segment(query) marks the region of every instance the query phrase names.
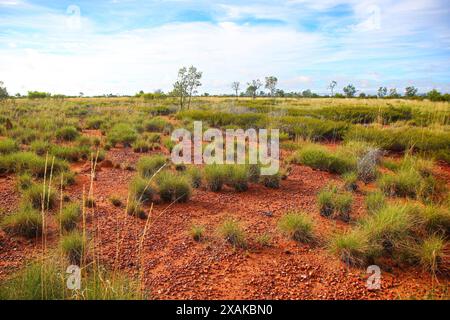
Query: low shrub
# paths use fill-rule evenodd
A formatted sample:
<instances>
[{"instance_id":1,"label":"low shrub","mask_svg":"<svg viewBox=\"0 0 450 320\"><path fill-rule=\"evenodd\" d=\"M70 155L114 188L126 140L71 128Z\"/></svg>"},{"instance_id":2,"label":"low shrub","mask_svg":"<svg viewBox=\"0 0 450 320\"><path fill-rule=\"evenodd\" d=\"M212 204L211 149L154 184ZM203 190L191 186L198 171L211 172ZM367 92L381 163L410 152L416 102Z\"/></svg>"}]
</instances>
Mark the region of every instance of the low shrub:
<instances>
[{"instance_id":1,"label":"low shrub","mask_svg":"<svg viewBox=\"0 0 450 320\"><path fill-rule=\"evenodd\" d=\"M227 241L231 244L236 247L246 247L246 239L245 232L239 224L238 222L230 218L227 218L219 227L219 232L225 239Z\"/></svg>"},{"instance_id":2,"label":"low shrub","mask_svg":"<svg viewBox=\"0 0 450 320\"><path fill-rule=\"evenodd\" d=\"M42 216L40 212L34 209L29 206L24 206L14 213L9 215L4 216L1 222L0 226L5 232L29 238L38 237L42 232Z\"/></svg>"},{"instance_id":3,"label":"low shrub","mask_svg":"<svg viewBox=\"0 0 450 320\"><path fill-rule=\"evenodd\" d=\"M138 162L137 165L137 170L142 177L147 178L151 178L159 169L165 165L167 160L166 159L163 155L156 155L152 156L149 156L141 157Z\"/></svg>"},{"instance_id":4,"label":"low shrub","mask_svg":"<svg viewBox=\"0 0 450 320\"><path fill-rule=\"evenodd\" d=\"M313 226L313 221L309 215L305 213L299 212L288 212L279 219L278 226L282 233L294 240L300 242L308 243L314 241Z\"/></svg>"},{"instance_id":5,"label":"low shrub","mask_svg":"<svg viewBox=\"0 0 450 320\"><path fill-rule=\"evenodd\" d=\"M230 165L226 168L228 168L227 179L227 184L234 188L236 191L241 192L248 190L248 180L249 180L247 167L244 165Z\"/></svg>"},{"instance_id":6,"label":"low shrub","mask_svg":"<svg viewBox=\"0 0 450 320\"><path fill-rule=\"evenodd\" d=\"M151 119L144 122L144 129L149 132L163 132L165 131L170 132L173 126L168 122L162 118L158 117L156 117Z\"/></svg>"},{"instance_id":7,"label":"low shrub","mask_svg":"<svg viewBox=\"0 0 450 320\"><path fill-rule=\"evenodd\" d=\"M136 176L130 181L129 186L130 197L142 203L148 203L152 201L155 193L155 191L153 187L149 181L139 176Z\"/></svg>"}]
</instances>

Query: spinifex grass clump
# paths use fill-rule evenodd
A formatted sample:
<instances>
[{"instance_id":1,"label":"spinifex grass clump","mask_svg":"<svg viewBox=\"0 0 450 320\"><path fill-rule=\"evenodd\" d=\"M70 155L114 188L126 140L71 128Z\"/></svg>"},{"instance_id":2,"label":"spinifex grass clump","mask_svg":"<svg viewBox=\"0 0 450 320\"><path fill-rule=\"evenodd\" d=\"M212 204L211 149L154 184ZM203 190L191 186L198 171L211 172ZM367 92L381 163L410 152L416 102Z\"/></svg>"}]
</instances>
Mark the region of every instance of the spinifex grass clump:
<instances>
[{"instance_id":1,"label":"spinifex grass clump","mask_svg":"<svg viewBox=\"0 0 450 320\"><path fill-rule=\"evenodd\" d=\"M449 237L450 233L450 211L448 207L435 205L427 205L423 207L417 207L413 212L419 220L423 224L426 231L430 234L443 234Z\"/></svg>"},{"instance_id":2,"label":"spinifex grass clump","mask_svg":"<svg viewBox=\"0 0 450 320\"><path fill-rule=\"evenodd\" d=\"M70 203L63 208L61 212L58 216L59 223L63 231L70 231L76 228L77 224L81 219L81 209L79 205L74 203Z\"/></svg>"},{"instance_id":3,"label":"spinifex grass clump","mask_svg":"<svg viewBox=\"0 0 450 320\"><path fill-rule=\"evenodd\" d=\"M24 198L32 207L36 209L40 209L43 207L47 209L51 209L55 206L57 199L56 194L52 187L48 185L44 186L43 184L32 184L28 189L24 191Z\"/></svg>"},{"instance_id":4,"label":"spinifex grass clump","mask_svg":"<svg viewBox=\"0 0 450 320\"><path fill-rule=\"evenodd\" d=\"M0 287L0 300L61 300L65 299L72 300L134 300L143 298L138 284L130 279L119 273L113 273L106 270L102 266L96 265L85 270L88 272L82 272L81 286L80 290L72 290L68 289L66 284L68 275L66 274L67 262L62 263L56 258L49 257L47 260L33 262L9 278L1 282Z\"/></svg>"},{"instance_id":5,"label":"spinifex grass clump","mask_svg":"<svg viewBox=\"0 0 450 320\"><path fill-rule=\"evenodd\" d=\"M369 213L373 213L377 212L386 206L386 201L385 197L383 193L379 191L375 191L370 193L366 196L365 201L366 208Z\"/></svg>"},{"instance_id":6,"label":"spinifex grass clump","mask_svg":"<svg viewBox=\"0 0 450 320\"><path fill-rule=\"evenodd\" d=\"M246 191L248 188L248 183L249 179L248 168L244 165L229 165L228 167L227 178L227 183L237 191L239 192Z\"/></svg>"},{"instance_id":7,"label":"spinifex grass clump","mask_svg":"<svg viewBox=\"0 0 450 320\"><path fill-rule=\"evenodd\" d=\"M107 139L109 143L114 147L117 143L121 143L125 146L131 146L132 143L136 141L137 137L137 134L134 128L128 124L124 123L119 123L114 126L108 131L107 135Z\"/></svg>"},{"instance_id":8,"label":"spinifex grass clump","mask_svg":"<svg viewBox=\"0 0 450 320\"><path fill-rule=\"evenodd\" d=\"M208 189L212 191L216 192L220 191L227 180L228 168L224 165L212 164L210 165L206 165L204 169L204 175Z\"/></svg>"},{"instance_id":9,"label":"spinifex grass clump","mask_svg":"<svg viewBox=\"0 0 450 320\"><path fill-rule=\"evenodd\" d=\"M435 273L441 271L446 272L450 271L450 264L449 260L450 258L448 248L446 253L445 245L447 245L444 236L432 235L424 240L424 241L413 250L418 261L423 268L430 272Z\"/></svg>"},{"instance_id":10,"label":"spinifex grass clump","mask_svg":"<svg viewBox=\"0 0 450 320\"><path fill-rule=\"evenodd\" d=\"M343 233L339 233L333 236L329 242L328 246L331 252L339 257L341 260L349 265L360 266L364 266L368 261L370 248L367 237L363 233L358 230L354 230Z\"/></svg>"},{"instance_id":11,"label":"spinifex grass clump","mask_svg":"<svg viewBox=\"0 0 450 320\"><path fill-rule=\"evenodd\" d=\"M320 212L322 216L328 217L332 217L339 218L345 221L350 221L350 213L353 200L351 193L341 191L336 185L330 184L321 191L318 195L318 200Z\"/></svg>"},{"instance_id":12,"label":"spinifex grass clump","mask_svg":"<svg viewBox=\"0 0 450 320\"><path fill-rule=\"evenodd\" d=\"M342 177L344 181L344 186L346 190L352 192L357 190L358 189L358 185L357 184L358 178L357 173L353 172L349 172L342 175Z\"/></svg>"},{"instance_id":13,"label":"spinifex grass clump","mask_svg":"<svg viewBox=\"0 0 450 320\"><path fill-rule=\"evenodd\" d=\"M128 215L136 217L141 219L145 219L147 218L147 214L146 213L142 207L142 203L137 200L133 198L129 199L126 209Z\"/></svg>"},{"instance_id":14,"label":"spinifex grass clump","mask_svg":"<svg viewBox=\"0 0 450 320\"><path fill-rule=\"evenodd\" d=\"M73 141L74 140L79 136L79 132L78 131L75 127L71 126L66 126L59 129L56 132L56 137L61 140L69 141Z\"/></svg>"},{"instance_id":15,"label":"spinifex grass clump","mask_svg":"<svg viewBox=\"0 0 450 320\"><path fill-rule=\"evenodd\" d=\"M190 234L192 238L196 241L201 241L204 235L205 229L205 227L201 225L192 225L189 231Z\"/></svg>"},{"instance_id":16,"label":"spinifex grass clump","mask_svg":"<svg viewBox=\"0 0 450 320\"><path fill-rule=\"evenodd\" d=\"M35 140L37 141L33 141L30 145L30 150L34 152L38 155L41 156L45 156L47 152L51 149L52 145L51 146L50 142L42 140Z\"/></svg>"},{"instance_id":17,"label":"spinifex grass clump","mask_svg":"<svg viewBox=\"0 0 450 320\"><path fill-rule=\"evenodd\" d=\"M0 142L0 154L7 154L12 153L18 151L19 147L15 140L6 138L8 139L1 139Z\"/></svg>"},{"instance_id":18,"label":"spinifex grass clump","mask_svg":"<svg viewBox=\"0 0 450 320\"><path fill-rule=\"evenodd\" d=\"M18 152L4 155L0 155L0 173L19 173L19 174L27 172L36 177L44 177L45 171L48 175L52 170L54 175L62 172L68 170L68 164L64 161L57 159L56 158L54 162L51 158L47 159L47 166L46 163L46 159L31 152Z\"/></svg>"},{"instance_id":19,"label":"spinifex grass clump","mask_svg":"<svg viewBox=\"0 0 450 320\"><path fill-rule=\"evenodd\" d=\"M189 166L187 170L186 171L187 176L189 177L191 182L191 186L194 188L198 188L201 186L202 182L202 171L198 168L194 166Z\"/></svg>"},{"instance_id":20,"label":"spinifex grass clump","mask_svg":"<svg viewBox=\"0 0 450 320\"><path fill-rule=\"evenodd\" d=\"M1 228L6 232L16 235L23 236L28 238L32 238L40 235L42 231L42 216L39 211L34 209L29 206L24 206L16 212L12 214L4 216L0 224Z\"/></svg>"},{"instance_id":21,"label":"spinifex grass clump","mask_svg":"<svg viewBox=\"0 0 450 320\"><path fill-rule=\"evenodd\" d=\"M246 243L246 238L244 229L242 228L238 222L230 218L227 218L219 227L219 232L224 238L227 241L236 247L246 247L247 241Z\"/></svg>"},{"instance_id":22,"label":"spinifex grass clump","mask_svg":"<svg viewBox=\"0 0 450 320\"><path fill-rule=\"evenodd\" d=\"M355 170L357 165L355 156L350 156L345 153L334 152L330 151L325 147L318 145L310 144L305 146L301 149L293 156L292 161L295 163L302 164L311 167L311 168L340 174Z\"/></svg>"},{"instance_id":23,"label":"spinifex grass clump","mask_svg":"<svg viewBox=\"0 0 450 320\"><path fill-rule=\"evenodd\" d=\"M313 241L314 239L313 227L314 223L310 216L305 213L299 212L289 212L282 216L278 222L278 226L282 233L294 240L300 242L308 243Z\"/></svg>"},{"instance_id":24,"label":"spinifex grass clump","mask_svg":"<svg viewBox=\"0 0 450 320\"><path fill-rule=\"evenodd\" d=\"M70 233L63 236L60 241L60 245L62 252L66 255L68 259L71 264L80 265L85 254L86 244L82 234L75 231Z\"/></svg>"},{"instance_id":25,"label":"spinifex grass clump","mask_svg":"<svg viewBox=\"0 0 450 320\"><path fill-rule=\"evenodd\" d=\"M167 160L166 159L163 155L156 155L147 157L141 157L138 162L137 165L137 170L142 177L147 178L151 178L159 169L165 165Z\"/></svg>"},{"instance_id":26,"label":"spinifex grass clump","mask_svg":"<svg viewBox=\"0 0 450 320\"><path fill-rule=\"evenodd\" d=\"M30 188L33 184L33 180L31 175L28 173L24 173L17 177L17 186L19 190L26 190Z\"/></svg>"},{"instance_id":27,"label":"spinifex grass clump","mask_svg":"<svg viewBox=\"0 0 450 320\"><path fill-rule=\"evenodd\" d=\"M161 199L166 202L174 202L172 201L181 202L187 202L192 194L192 191L189 179L184 176L166 171L157 175L156 180L157 186L159 193Z\"/></svg>"},{"instance_id":28,"label":"spinifex grass clump","mask_svg":"<svg viewBox=\"0 0 450 320\"><path fill-rule=\"evenodd\" d=\"M147 180L138 176L136 176L130 181L129 186L130 197L142 203L148 203L152 201L154 196L155 192L152 185L151 186L150 181Z\"/></svg>"},{"instance_id":29,"label":"spinifex grass clump","mask_svg":"<svg viewBox=\"0 0 450 320\"><path fill-rule=\"evenodd\" d=\"M279 172L275 173L277 174L269 175L262 175L260 176L260 180L263 185L268 188L274 189L278 189L280 187L281 177L281 173Z\"/></svg>"}]
</instances>

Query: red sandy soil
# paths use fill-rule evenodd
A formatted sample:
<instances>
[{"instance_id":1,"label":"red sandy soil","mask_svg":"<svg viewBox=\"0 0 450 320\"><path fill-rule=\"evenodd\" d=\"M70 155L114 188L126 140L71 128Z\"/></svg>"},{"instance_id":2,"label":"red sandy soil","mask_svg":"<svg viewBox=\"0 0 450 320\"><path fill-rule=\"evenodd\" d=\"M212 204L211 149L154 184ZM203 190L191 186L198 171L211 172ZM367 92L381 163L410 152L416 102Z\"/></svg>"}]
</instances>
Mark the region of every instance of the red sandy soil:
<instances>
[{"instance_id":1,"label":"red sandy soil","mask_svg":"<svg viewBox=\"0 0 450 320\"><path fill-rule=\"evenodd\" d=\"M95 208L90 210L88 228L95 243L96 253L107 266L115 267L138 278L141 261L143 268L143 281L152 299L372 299L423 298L434 287L434 297L447 297L443 287L448 286L448 278L435 279L433 283L431 275L418 268L398 266L391 262L382 267L382 290L370 291L366 288L367 273L363 269L349 268L320 245L303 245L285 238L277 231L277 222L281 215L291 209L301 210L311 215L316 223L316 231L320 239L326 239L335 231L349 228L353 222L346 223L321 217L317 207L316 196L319 190L331 180L339 181L339 177L303 166L295 166L287 180L282 181L281 188L276 190L266 188L258 184L251 185L248 191L241 193L228 189L215 193L200 189L194 191L190 201L183 204L175 204L167 208L167 204L155 203L150 218L150 225L143 242L142 253L139 255L139 245L146 221L126 215L124 208L116 208L109 201L109 196L116 195L126 204L128 189L128 181L137 173L112 166L100 165L94 183ZM0 236L0 279L5 277L39 253L41 240L29 240L3 235L3 243ZM217 234L217 226L227 217L232 217L240 221L247 233L249 241L248 249L235 249ZM7 213L15 209L19 199L12 176L0 177L0 203L3 210ZM89 163L73 165L73 171L79 172L76 184L65 190L72 200L81 199L83 190L87 193L90 183ZM108 153L107 157L113 164L126 162L133 165L141 155L134 153L131 149L113 148ZM206 226L206 239L196 243L187 232L193 223ZM355 193L352 219L365 214L362 194ZM272 236L270 247L261 247L256 241L257 236L266 232ZM49 247L57 247L57 228L51 227L49 235ZM264 215L265 211L273 211L273 216Z\"/></svg>"}]
</instances>

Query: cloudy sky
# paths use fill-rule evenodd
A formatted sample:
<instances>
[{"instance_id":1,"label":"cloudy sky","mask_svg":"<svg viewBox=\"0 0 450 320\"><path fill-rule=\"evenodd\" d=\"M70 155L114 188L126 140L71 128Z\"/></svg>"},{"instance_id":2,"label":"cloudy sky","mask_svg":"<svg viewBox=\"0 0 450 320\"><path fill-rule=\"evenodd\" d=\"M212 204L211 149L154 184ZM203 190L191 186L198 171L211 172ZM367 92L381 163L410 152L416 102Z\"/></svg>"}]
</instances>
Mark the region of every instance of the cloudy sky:
<instances>
[{"instance_id":1,"label":"cloudy sky","mask_svg":"<svg viewBox=\"0 0 450 320\"><path fill-rule=\"evenodd\" d=\"M339 0L208 1L166 0L140 1L127 0L95 1L0 0L0 81L4 81L10 93L25 93L29 90L47 91L53 93L76 94L81 91L89 95L109 93L120 94L133 94L138 91L170 90L180 66L193 64L203 71L203 85L200 92L219 93L231 93L230 83L237 80L244 84L252 79L273 75L279 78L279 87L287 91L300 91L308 88L324 94L330 80L337 80L339 89L351 82L361 91L372 93L381 85L396 88L402 93L405 86L415 85L423 92L435 88L446 92L450 92L450 8L448 0Z\"/></svg>"}]
</instances>

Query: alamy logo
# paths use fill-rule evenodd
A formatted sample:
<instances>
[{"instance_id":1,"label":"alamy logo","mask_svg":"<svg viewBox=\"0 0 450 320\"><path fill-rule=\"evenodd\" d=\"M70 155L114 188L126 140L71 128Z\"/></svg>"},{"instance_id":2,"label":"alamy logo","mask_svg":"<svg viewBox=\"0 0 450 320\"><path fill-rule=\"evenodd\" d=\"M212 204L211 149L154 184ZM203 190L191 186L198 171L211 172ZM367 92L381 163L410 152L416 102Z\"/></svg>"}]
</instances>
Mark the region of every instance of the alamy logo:
<instances>
[{"instance_id":1,"label":"alamy logo","mask_svg":"<svg viewBox=\"0 0 450 320\"><path fill-rule=\"evenodd\" d=\"M261 164L261 175L273 175L278 173L279 169L279 129L270 129L269 133L267 129L248 129L244 131L243 129L229 129L225 130L225 137L221 130L214 128L210 128L203 132L202 121L195 121L193 134L189 131L183 128L177 129L172 133L172 141L177 143L172 150L171 157L172 163L178 164ZM202 142L209 142L206 146Z\"/></svg>"}]
</instances>

